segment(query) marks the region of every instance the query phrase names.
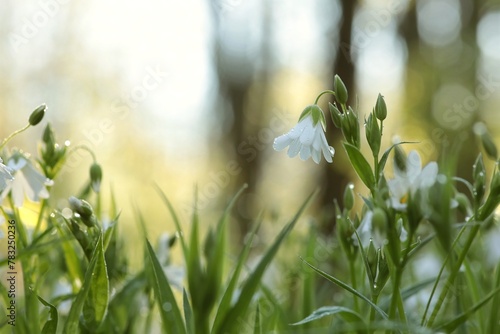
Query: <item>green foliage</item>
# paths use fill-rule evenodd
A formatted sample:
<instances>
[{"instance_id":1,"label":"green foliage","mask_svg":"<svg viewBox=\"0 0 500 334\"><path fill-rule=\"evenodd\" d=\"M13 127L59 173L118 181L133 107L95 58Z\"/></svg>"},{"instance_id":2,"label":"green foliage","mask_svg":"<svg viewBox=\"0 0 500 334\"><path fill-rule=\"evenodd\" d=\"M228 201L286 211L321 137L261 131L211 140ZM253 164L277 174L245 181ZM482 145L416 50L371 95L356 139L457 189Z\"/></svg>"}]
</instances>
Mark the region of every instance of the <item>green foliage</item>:
<instances>
[{"instance_id":1,"label":"green foliage","mask_svg":"<svg viewBox=\"0 0 500 334\"><path fill-rule=\"evenodd\" d=\"M480 152L468 179L453 176L456 163L429 163L422 168L419 153L403 151L411 142L399 142L382 149L383 123L387 116L387 106L381 94L365 122L366 148L362 147L359 113L347 105L349 94L337 75L333 91L322 91L313 105L306 107L302 116L312 114L313 122L324 122L324 114L316 103L323 94L335 95L336 102L329 105L334 124L343 134L345 155L359 181L350 183L343 193L344 208L335 200L335 234L326 239L312 222L306 236L295 237L291 233L315 195L310 195L267 247L254 247L260 228L267 218L261 214L240 248L228 246L232 210L247 187L243 186L230 200L217 221L211 223L198 211L196 193L190 222L183 222L159 185L154 185L175 226L174 235L151 242L146 227L147 218L135 207L137 220L144 242L144 263L134 270L129 269L125 240L120 227L122 218L112 190L107 219L102 206L103 169L89 147L58 145L53 127L47 125L43 133L38 158L31 158L20 151L2 151L0 190L6 195L0 211L6 227L15 222L17 234L6 241L15 240L16 254L0 259L2 270L19 272L16 296L16 333L146 333L159 332L176 334L289 333L398 333L471 332L496 333L499 329L497 305L500 301L500 265L485 262L485 240L494 235L497 223L495 213L500 202L500 174L495 143L483 124L475 129L486 154L494 163L486 165ZM80 192L66 189L72 195L67 201L39 194L45 191L52 196L53 181L76 150L87 150L92 156L89 173ZM30 207L36 217L33 224L21 212L22 202L12 189L16 174L22 172L30 189L25 196L40 204ZM427 256L440 262L439 272L423 278L417 263ZM2 140L1 149L16 135L41 121L46 110L45 106L36 109L26 127ZM287 251L298 244L300 259L288 264L278 254L280 249ZM0 285L0 297L6 306L11 304L11 286L4 280ZM1 332L12 330L8 308L2 307ZM278 284L264 277L272 264ZM181 259L173 259L171 251L179 243ZM394 173L386 172L390 155ZM366 193L354 193L354 185L362 187Z\"/></svg>"}]
</instances>

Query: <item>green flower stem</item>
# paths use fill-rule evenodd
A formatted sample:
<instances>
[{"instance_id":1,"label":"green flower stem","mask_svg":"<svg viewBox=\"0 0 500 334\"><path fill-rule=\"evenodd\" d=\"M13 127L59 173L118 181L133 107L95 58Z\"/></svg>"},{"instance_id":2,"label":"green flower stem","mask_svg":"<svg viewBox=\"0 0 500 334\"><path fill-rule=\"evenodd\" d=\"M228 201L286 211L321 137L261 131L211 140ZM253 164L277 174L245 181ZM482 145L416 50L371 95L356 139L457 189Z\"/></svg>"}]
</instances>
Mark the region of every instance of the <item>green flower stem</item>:
<instances>
[{"instance_id":1,"label":"green flower stem","mask_svg":"<svg viewBox=\"0 0 500 334\"><path fill-rule=\"evenodd\" d=\"M23 132L29 128L32 125L28 124L26 126L18 130L17 130L11 134L6 138L4 139L0 145L0 152L8 142L14 137L18 134Z\"/></svg>"},{"instance_id":2,"label":"green flower stem","mask_svg":"<svg viewBox=\"0 0 500 334\"><path fill-rule=\"evenodd\" d=\"M458 258L456 262L451 267L451 271L441 292L431 315L427 323L427 327L431 327L445 299L450 287L453 285L460 268L482 225L478 223L472 226L470 233ZM498 204L496 200L490 195L486 202L479 211L477 221L474 216L468 221L484 222L495 209ZM422 322L423 324L425 320L425 313ZM462 235L460 233L457 238ZM463 229L467 228L465 225Z\"/></svg>"},{"instance_id":3,"label":"green flower stem","mask_svg":"<svg viewBox=\"0 0 500 334\"><path fill-rule=\"evenodd\" d=\"M88 146L84 145L78 145L74 147L68 152L68 155L72 154L78 150L80 149L83 150L87 151L91 155L94 162L98 161L97 160L95 154Z\"/></svg>"},{"instance_id":4,"label":"green flower stem","mask_svg":"<svg viewBox=\"0 0 500 334\"><path fill-rule=\"evenodd\" d=\"M34 230L33 237L34 238L36 237L41 227L41 224L43 220L44 212L47 206L47 200L45 199L41 199L41 204L40 211L38 217L36 226Z\"/></svg>"},{"instance_id":5,"label":"green flower stem","mask_svg":"<svg viewBox=\"0 0 500 334\"><path fill-rule=\"evenodd\" d=\"M325 94L330 94L334 96L335 98L336 96L336 95L334 91L330 90L326 90L324 91L323 91L319 94L314 103L315 104L317 104L321 96Z\"/></svg>"},{"instance_id":6,"label":"green flower stem","mask_svg":"<svg viewBox=\"0 0 500 334\"><path fill-rule=\"evenodd\" d=\"M461 266L479 230L481 225L478 224L473 226L470 233L460 254L458 259L455 264L452 268L450 274L447 279L440 294L432 313L427 323L427 327L431 327L445 299L450 287L452 286L455 280Z\"/></svg>"},{"instance_id":7,"label":"green flower stem","mask_svg":"<svg viewBox=\"0 0 500 334\"><path fill-rule=\"evenodd\" d=\"M9 193L8 198L9 198L9 202L13 212L14 218L16 222L16 226L17 230L19 233L19 240L21 245L20 249L24 249L28 245L27 234L23 224L22 223L20 218L19 211L15 206L12 197L11 193Z\"/></svg>"},{"instance_id":8,"label":"green flower stem","mask_svg":"<svg viewBox=\"0 0 500 334\"><path fill-rule=\"evenodd\" d=\"M376 312L374 308L370 308L370 312L369 319L370 319L369 321L370 325L374 322L375 318L375 316ZM371 299L374 304L377 304L379 296L379 294L372 294ZM370 330L369 333L374 333L375 330Z\"/></svg>"},{"instance_id":9,"label":"green flower stem","mask_svg":"<svg viewBox=\"0 0 500 334\"><path fill-rule=\"evenodd\" d=\"M358 273L357 272L355 266L355 259L353 258L349 260L349 265L351 280L352 287L356 290L357 290L357 281L356 277ZM359 313L360 308L359 307L359 303L358 298L354 298L354 308L355 312Z\"/></svg>"}]
</instances>

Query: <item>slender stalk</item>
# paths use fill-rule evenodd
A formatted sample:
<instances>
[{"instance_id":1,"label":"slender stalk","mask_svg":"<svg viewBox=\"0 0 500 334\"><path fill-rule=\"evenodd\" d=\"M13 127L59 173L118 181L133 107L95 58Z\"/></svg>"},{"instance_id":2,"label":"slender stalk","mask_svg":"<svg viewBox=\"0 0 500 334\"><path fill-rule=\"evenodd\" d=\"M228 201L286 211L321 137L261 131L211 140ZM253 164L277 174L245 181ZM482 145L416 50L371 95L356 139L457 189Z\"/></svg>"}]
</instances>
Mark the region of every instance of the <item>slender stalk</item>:
<instances>
[{"instance_id":1,"label":"slender stalk","mask_svg":"<svg viewBox=\"0 0 500 334\"><path fill-rule=\"evenodd\" d=\"M336 95L334 91L330 90L325 90L321 92L316 99L314 103L315 104L317 104L321 96L325 94L330 94L334 96L335 98L336 96Z\"/></svg>"},{"instance_id":2,"label":"slender stalk","mask_svg":"<svg viewBox=\"0 0 500 334\"><path fill-rule=\"evenodd\" d=\"M28 124L26 126L18 130L17 130L11 134L6 138L4 139L0 145L0 152L8 142L14 137L18 134L23 132L29 128L32 125Z\"/></svg>"},{"instance_id":3,"label":"slender stalk","mask_svg":"<svg viewBox=\"0 0 500 334\"><path fill-rule=\"evenodd\" d=\"M43 220L44 212L47 206L47 200L45 199L41 199L41 204L40 211L38 217L36 226L34 230L33 237L34 238L36 237L39 232L40 228L41 228L41 224Z\"/></svg>"}]
</instances>

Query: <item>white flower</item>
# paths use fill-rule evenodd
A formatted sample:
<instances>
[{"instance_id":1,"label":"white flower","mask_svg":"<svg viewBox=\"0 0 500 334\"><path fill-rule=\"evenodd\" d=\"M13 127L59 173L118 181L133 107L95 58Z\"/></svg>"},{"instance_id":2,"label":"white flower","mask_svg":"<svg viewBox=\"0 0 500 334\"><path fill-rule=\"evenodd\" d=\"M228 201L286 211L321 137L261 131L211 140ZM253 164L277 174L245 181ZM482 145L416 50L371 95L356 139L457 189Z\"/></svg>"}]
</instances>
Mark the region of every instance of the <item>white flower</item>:
<instances>
[{"instance_id":1,"label":"white flower","mask_svg":"<svg viewBox=\"0 0 500 334\"><path fill-rule=\"evenodd\" d=\"M53 185L53 180L48 179L35 168L28 158L19 152L16 152L7 162L8 167L13 170L14 179L5 189L2 194L1 198L5 198L9 191L11 192L15 207L22 207L25 197L25 196L32 201L37 202L42 198L49 198L49 193L46 187Z\"/></svg>"},{"instance_id":2,"label":"white flower","mask_svg":"<svg viewBox=\"0 0 500 334\"><path fill-rule=\"evenodd\" d=\"M327 162L332 162L332 158L335 152L333 148L327 143L324 131L325 123L324 115L320 108L316 105L311 105L306 108L300 117L298 124L287 133L278 137L274 141L273 148L279 152L289 146L288 152L288 156L292 158L299 154L301 160L306 160L312 157L313 161L319 164L322 154Z\"/></svg>"},{"instance_id":3,"label":"white flower","mask_svg":"<svg viewBox=\"0 0 500 334\"><path fill-rule=\"evenodd\" d=\"M407 157L406 166L406 171L400 170L396 164L394 166L394 170L395 178L388 181L388 184L391 195L391 205L394 209L402 211L406 210L408 197L410 195L414 195L418 189L426 189L432 186L436 181L438 170L438 166L436 162L431 162L422 169L420 157L416 151L411 151Z\"/></svg>"},{"instance_id":4,"label":"white flower","mask_svg":"<svg viewBox=\"0 0 500 334\"><path fill-rule=\"evenodd\" d=\"M1 191L7 187L8 183L13 180L13 178L11 174L11 170L6 166L3 163L2 159L0 157L0 191Z\"/></svg>"}]
</instances>

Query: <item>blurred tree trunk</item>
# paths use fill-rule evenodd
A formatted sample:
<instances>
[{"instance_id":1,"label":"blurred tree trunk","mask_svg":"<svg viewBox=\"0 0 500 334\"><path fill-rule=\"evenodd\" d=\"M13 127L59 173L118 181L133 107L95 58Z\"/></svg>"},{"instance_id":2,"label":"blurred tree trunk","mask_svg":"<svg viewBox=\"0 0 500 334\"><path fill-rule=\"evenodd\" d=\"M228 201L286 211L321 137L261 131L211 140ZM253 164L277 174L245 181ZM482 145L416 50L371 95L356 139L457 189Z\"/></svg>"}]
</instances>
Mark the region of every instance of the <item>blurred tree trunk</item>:
<instances>
[{"instance_id":1,"label":"blurred tree trunk","mask_svg":"<svg viewBox=\"0 0 500 334\"><path fill-rule=\"evenodd\" d=\"M406 43L408 51L403 108L404 112L402 116L404 123L416 122L426 122L425 130L430 138L431 144L418 147L427 153L437 156L441 153L448 153L447 160L457 159L460 163L457 172L459 177L471 179L471 167L476 157L477 149L473 145L471 126L478 117L477 109L472 113L470 118L462 118L460 112L455 113L456 106L463 107L466 96L461 96L443 110L437 108L433 113L435 94L444 86L450 84L457 84L464 87L474 94L476 87L478 49L476 38L476 31L479 18L477 1L462 0L456 5L461 6L462 18L462 28L457 41L438 47L433 47L425 44L419 37L416 5L413 1L398 30ZM444 117L444 113L460 118L460 126L455 129L435 119ZM461 148L460 153L453 151L454 148ZM454 55L451 60L447 55ZM454 147L458 144L463 147ZM445 65L442 59L446 59Z\"/></svg>"},{"instance_id":2,"label":"blurred tree trunk","mask_svg":"<svg viewBox=\"0 0 500 334\"><path fill-rule=\"evenodd\" d=\"M349 93L349 100L348 104L352 105L355 100L355 65L350 52L352 44L351 38L353 21L358 0L342 0L342 17L338 41L339 48L332 66L333 74L330 81L333 88L333 76L337 73L345 84ZM335 156L333 164L323 164L324 168L323 175L321 179L321 185L325 184L329 185L321 192L321 203L324 214L324 224L321 228L321 232L326 235L330 234L333 230L335 213L333 202L336 199L342 207L344 187L349 183L350 175L346 169L342 169L335 165ZM329 110L326 109L327 128L334 129L338 131L327 131L327 138L329 143L335 143L333 146L337 148L337 152L341 152L341 145L339 145L342 137L341 132L335 128L329 116ZM332 36L331 39L336 40L337 36ZM337 29L330 30L335 33Z\"/></svg>"},{"instance_id":3,"label":"blurred tree trunk","mask_svg":"<svg viewBox=\"0 0 500 334\"><path fill-rule=\"evenodd\" d=\"M212 0L212 12L215 25L214 48L214 59L216 70L221 108L215 111L222 123L232 118L232 122L220 138L220 146L225 155L224 161L235 160L241 171L231 179L230 185L221 195L226 199L234 194L245 182L249 186L238 202L235 213L240 226L239 231L233 231L241 242L250 230L252 222L262 208L257 205L258 199L256 188L260 177L262 161L262 151L265 146L258 135L259 131L264 125L268 88L271 50L268 40L271 32L268 9L269 5L264 2L264 23L262 45L253 45L248 48L257 48L258 56L243 52L239 53L240 57L235 58L231 54L230 47L239 47L229 45L230 41L226 40L221 27L221 20L227 19L226 15L231 15L231 11L216 5L216 0ZM258 94L258 99L251 98L250 94ZM248 36L238 36L243 40L249 40ZM246 24L250 28L250 21ZM245 42L244 46L249 47Z\"/></svg>"}]
</instances>

